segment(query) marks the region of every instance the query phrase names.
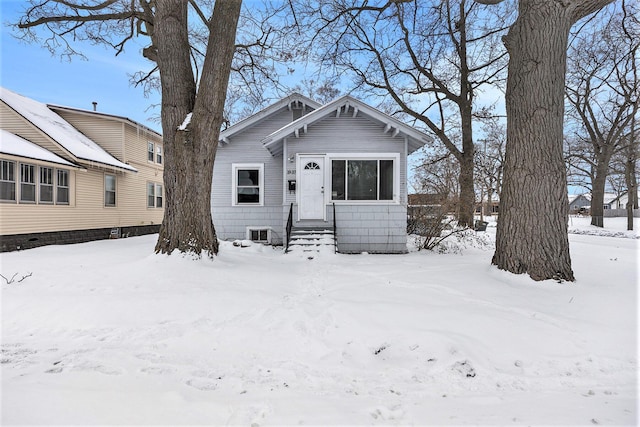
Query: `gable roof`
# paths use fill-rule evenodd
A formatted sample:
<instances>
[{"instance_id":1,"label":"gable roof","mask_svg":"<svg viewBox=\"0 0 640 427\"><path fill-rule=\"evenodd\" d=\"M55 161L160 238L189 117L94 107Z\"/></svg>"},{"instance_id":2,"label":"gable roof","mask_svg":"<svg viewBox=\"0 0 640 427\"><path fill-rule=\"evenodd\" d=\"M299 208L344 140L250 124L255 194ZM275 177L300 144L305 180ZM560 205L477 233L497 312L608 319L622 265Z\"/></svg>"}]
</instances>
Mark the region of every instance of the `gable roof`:
<instances>
[{"instance_id":1,"label":"gable roof","mask_svg":"<svg viewBox=\"0 0 640 427\"><path fill-rule=\"evenodd\" d=\"M91 110L82 109L65 106L58 105L54 104L47 104L47 107L55 111L64 111L83 114L87 115L100 117L117 121L130 124L135 127L139 127L144 129L150 133L162 138L161 134L145 125L128 118L129 117L122 116Z\"/></svg>"},{"instance_id":2,"label":"gable roof","mask_svg":"<svg viewBox=\"0 0 640 427\"><path fill-rule=\"evenodd\" d=\"M321 104L313 100L298 93L293 93L271 105L231 126L220 133L220 141L227 143L229 137L251 126L261 120L275 113L285 107L291 109L293 105L299 104L305 107L307 106L314 110L321 107Z\"/></svg>"},{"instance_id":3,"label":"gable roof","mask_svg":"<svg viewBox=\"0 0 640 427\"><path fill-rule=\"evenodd\" d=\"M359 100L348 95L345 95L286 125L272 133L262 140L264 146L272 153L279 151L285 137L293 135L298 135L301 130L307 131L308 126L322 119L331 115L338 117L342 114L343 108L347 111L349 107L354 107L353 117L362 114L374 121L380 123L382 133L390 132L391 136L395 137L399 134L406 136L408 140L408 151L411 153L422 147L425 144L433 141L433 138L422 132L370 106Z\"/></svg>"},{"instance_id":4,"label":"gable roof","mask_svg":"<svg viewBox=\"0 0 640 427\"><path fill-rule=\"evenodd\" d=\"M35 144L23 138L3 129L0 129L0 153L18 156L24 158L43 161L58 164L75 168L78 168L78 166Z\"/></svg>"},{"instance_id":5,"label":"gable roof","mask_svg":"<svg viewBox=\"0 0 640 427\"><path fill-rule=\"evenodd\" d=\"M44 104L13 92L0 86L0 99L17 113L23 117L48 136L65 151L78 161L91 163L137 173L136 169L118 160L93 141L79 131Z\"/></svg>"}]
</instances>

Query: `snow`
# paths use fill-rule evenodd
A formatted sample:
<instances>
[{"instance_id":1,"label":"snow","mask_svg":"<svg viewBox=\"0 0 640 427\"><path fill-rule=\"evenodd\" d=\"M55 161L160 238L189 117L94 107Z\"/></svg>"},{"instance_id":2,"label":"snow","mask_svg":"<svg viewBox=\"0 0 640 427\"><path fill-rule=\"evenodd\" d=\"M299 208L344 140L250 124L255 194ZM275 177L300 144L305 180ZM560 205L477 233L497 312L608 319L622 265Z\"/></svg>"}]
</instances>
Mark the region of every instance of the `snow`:
<instances>
[{"instance_id":1,"label":"snow","mask_svg":"<svg viewBox=\"0 0 640 427\"><path fill-rule=\"evenodd\" d=\"M71 166L75 168L78 167L51 152L12 133L2 129L0 129L0 153L19 156L36 160L40 160L63 165Z\"/></svg>"},{"instance_id":2,"label":"snow","mask_svg":"<svg viewBox=\"0 0 640 427\"><path fill-rule=\"evenodd\" d=\"M191 112L187 114L183 122L178 128L178 130L182 131L186 130L191 121L193 112Z\"/></svg>"},{"instance_id":3,"label":"snow","mask_svg":"<svg viewBox=\"0 0 640 427\"><path fill-rule=\"evenodd\" d=\"M157 235L64 246L52 246L1 255L2 274L13 282L2 280L2 424L128 424L291 425L295 424L544 425L636 424L638 420L637 351L637 233L624 234L626 238L584 234L569 234L576 283L539 282L500 271L490 265L495 226L457 243L458 250L443 254L412 250L406 255L341 255L323 251L310 260L306 253L283 254L281 248L223 242L218 258L197 260L152 254ZM624 232L625 218L605 218L608 232ZM573 230L590 230L589 218L571 218Z\"/></svg>"},{"instance_id":4,"label":"snow","mask_svg":"<svg viewBox=\"0 0 640 427\"><path fill-rule=\"evenodd\" d=\"M124 169L135 172L136 169L114 158L97 144L80 132L56 113L49 109L47 105L13 92L0 86L0 99L50 137L74 156L79 159Z\"/></svg>"}]
</instances>

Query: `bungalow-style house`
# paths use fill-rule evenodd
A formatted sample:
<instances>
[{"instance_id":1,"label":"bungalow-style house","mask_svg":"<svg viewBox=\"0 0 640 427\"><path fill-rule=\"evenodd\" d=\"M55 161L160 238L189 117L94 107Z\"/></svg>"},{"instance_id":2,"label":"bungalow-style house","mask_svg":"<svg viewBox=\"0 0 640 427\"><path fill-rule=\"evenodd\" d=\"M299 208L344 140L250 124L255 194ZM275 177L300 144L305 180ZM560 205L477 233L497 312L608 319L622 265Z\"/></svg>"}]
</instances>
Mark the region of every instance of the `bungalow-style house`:
<instances>
[{"instance_id":1,"label":"bungalow-style house","mask_svg":"<svg viewBox=\"0 0 640 427\"><path fill-rule=\"evenodd\" d=\"M288 246L289 237L303 230L334 233L337 250L343 253L403 253L407 251L407 156L432 139L427 135L350 96L344 96L325 105L321 105L299 94L293 94L221 132L220 141L213 173L212 215L220 240L245 239Z\"/></svg>"},{"instance_id":2,"label":"bungalow-style house","mask_svg":"<svg viewBox=\"0 0 640 427\"><path fill-rule=\"evenodd\" d=\"M591 203L591 199L590 194L585 194L575 195L569 194L569 214L584 214L589 212Z\"/></svg>"},{"instance_id":3,"label":"bungalow-style house","mask_svg":"<svg viewBox=\"0 0 640 427\"><path fill-rule=\"evenodd\" d=\"M50 244L73 243L115 237L157 232L163 217L163 156L161 135L145 126L123 117L78 109L44 104L0 87L0 240L1 252Z\"/></svg>"}]
</instances>

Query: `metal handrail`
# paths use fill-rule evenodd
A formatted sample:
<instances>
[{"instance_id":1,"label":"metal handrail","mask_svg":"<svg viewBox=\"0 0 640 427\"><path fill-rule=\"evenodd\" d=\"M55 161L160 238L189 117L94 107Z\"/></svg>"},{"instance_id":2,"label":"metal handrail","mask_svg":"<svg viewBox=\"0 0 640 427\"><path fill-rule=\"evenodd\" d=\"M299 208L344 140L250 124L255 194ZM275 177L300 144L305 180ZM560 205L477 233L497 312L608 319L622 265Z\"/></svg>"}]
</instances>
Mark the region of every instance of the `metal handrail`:
<instances>
[{"instance_id":1,"label":"metal handrail","mask_svg":"<svg viewBox=\"0 0 640 427\"><path fill-rule=\"evenodd\" d=\"M332 203L333 207L333 224L334 244L334 253L338 253L337 236L336 218L335 203Z\"/></svg>"},{"instance_id":2,"label":"metal handrail","mask_svg":"<svg viewBox=\"0 0 640 427\"><path fill-rule=\"evenodd\" d=\"M291 232L293 224L293 203L291 203L287 222L286 227L286 234L285 253L289 252L288 251L289 245L291 237Z\"/></svg>"}]
</instances>

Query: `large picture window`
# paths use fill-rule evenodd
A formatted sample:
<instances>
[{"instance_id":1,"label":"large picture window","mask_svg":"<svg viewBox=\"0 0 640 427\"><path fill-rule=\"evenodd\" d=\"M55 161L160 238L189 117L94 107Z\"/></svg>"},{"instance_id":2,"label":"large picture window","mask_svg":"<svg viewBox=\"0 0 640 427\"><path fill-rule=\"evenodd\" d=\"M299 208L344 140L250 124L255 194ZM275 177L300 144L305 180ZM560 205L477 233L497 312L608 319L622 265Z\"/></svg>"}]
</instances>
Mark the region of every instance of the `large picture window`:
<instances>
[{"instance_id":1,"label":"large picture window","mask_svg":"<svg viewBox=\"0 0 640 427\"><path fill-rule=\"evenodd\" d=\"M16 191L15 168L15 163L11 161L4 160L0 160L0 200L7 201L16 202Z\"/></svg>"},{"instance_id":2,"label":"large picture window","mask_svg":"<svg viewBox=\"0 0 640 427\"><path fill-rule=\"evenodd\" d=\"M264 180L263 173L263 164L233 164L232 168L233 178L233 187L232 191L233 197L233 205L263 205Z\"/></svg>"},{"instance_id":3,"label":"large picture window","mask_svg":"<svg viewBox=\"0 0 640 427\"><path fill-rule=\"evenodd\" d=\"M396 184L396 177L397 160L393 159L332 159L332 191L331 196L333 201L393 201Z\"/></svg>"}]
</instances>

